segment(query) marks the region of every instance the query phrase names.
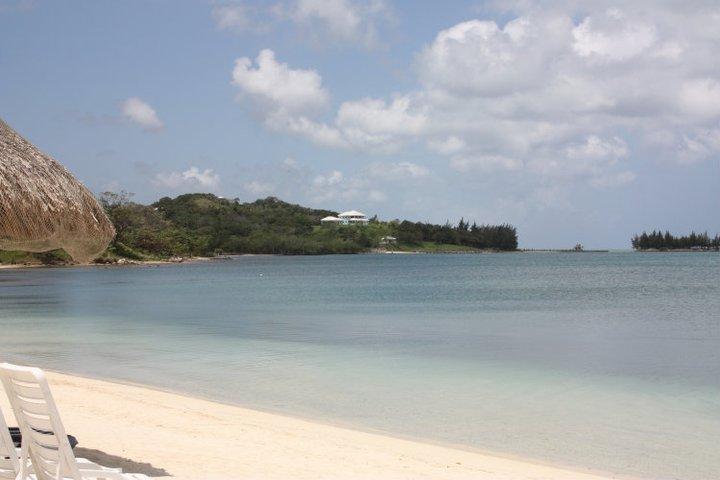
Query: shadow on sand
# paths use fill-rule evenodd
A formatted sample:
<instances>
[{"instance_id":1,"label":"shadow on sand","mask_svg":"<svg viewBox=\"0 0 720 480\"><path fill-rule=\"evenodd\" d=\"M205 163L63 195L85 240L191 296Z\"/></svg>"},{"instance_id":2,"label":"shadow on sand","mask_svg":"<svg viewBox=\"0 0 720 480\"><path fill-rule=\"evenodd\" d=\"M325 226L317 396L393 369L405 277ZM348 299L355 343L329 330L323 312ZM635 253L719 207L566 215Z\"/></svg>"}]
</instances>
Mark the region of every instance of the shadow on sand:
<instances>
[{"instance_id":1,"label":"shadow on sand","mask_svg":"<svg viewBox=\"0 0 720 480\"><path fill-rule=\"evenodd\" d=\"M100 450L77 447L74 450L74 454L78 457L84 458L103 466L115 468L121 468L124 473L137 473L144 474L151 477L158 477L171 476L165 469L154 467L148 463L136 462L130 459L104 453Z\"/></svg>"}]
</instances>

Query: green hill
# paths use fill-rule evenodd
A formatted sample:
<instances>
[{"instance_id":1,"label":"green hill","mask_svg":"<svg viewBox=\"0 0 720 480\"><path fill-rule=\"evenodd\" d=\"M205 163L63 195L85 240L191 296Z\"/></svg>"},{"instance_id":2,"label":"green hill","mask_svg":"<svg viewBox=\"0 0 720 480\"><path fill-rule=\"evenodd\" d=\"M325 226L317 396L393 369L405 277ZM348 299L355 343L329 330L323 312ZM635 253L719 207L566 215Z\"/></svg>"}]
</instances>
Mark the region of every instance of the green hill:
<instances>
[{"instance_id":1,"label":"green hill","mask_svg":"<svg viewBox=\"0 0 720 480\"><path fill-rule=\"evenodd\" d=\"M99 199L116 228L117 236L100 261L112 261L120 257L141 260L243 253L301 255L313 254L359 253L381 248L403 251L417 251L434 253L472 251L483 249L514 250L518 247L515 228L509 225L492 226L469 224L462 219L458 225L438 225L397 220L382 222L373 217L367 226L320 225L320 219L329 215L338 215L334 211L308 208L271 197L248 203L218 197L212 194L187 194L173 198L165 197L150 205L144 205L131 201L130 194L106 192ZM37 255L6 253L0 255L0 261L20 263L46 263L61 262L67 258L55 253ZM388 236L395 237L396 241L387 246L381 239Z\"/></svg>"}]
</instances>

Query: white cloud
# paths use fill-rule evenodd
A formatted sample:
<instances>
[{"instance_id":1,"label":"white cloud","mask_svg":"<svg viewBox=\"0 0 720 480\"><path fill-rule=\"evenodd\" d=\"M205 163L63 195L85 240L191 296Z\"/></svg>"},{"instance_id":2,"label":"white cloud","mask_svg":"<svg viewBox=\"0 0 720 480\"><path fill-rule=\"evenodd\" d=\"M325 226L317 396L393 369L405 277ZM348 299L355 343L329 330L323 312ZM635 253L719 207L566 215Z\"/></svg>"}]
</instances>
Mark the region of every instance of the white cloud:
<instances>
[{"instance_id":1,"label":"white cloud","mask_svg":"<svg viewBox=\"0 0 720 480\"><path fill-rule=\"evenodd\" d=\"M313 181L313 185L317 187L321 187L332 186L340 183L343 179L343 174L339 171L335 170L326 175L319 175L315 177Z\"/></svg>"},{"instance_id":2,"label":"white cloud","mask_svg":"<svg viewBox=\"0 0 720 480\"><path fill-rule=\"evenodd\" d=\"M622 172L600 176L592 179L591 184L596 187L603 188L609 188L621 186L633 182L636 178L636 174L630 171L624 171Z\"/></svg>"},{"instance_id":3,"label":"white cloud","mask_svg":"<svg viewBox=\"0 0 720 480\"><path fill-rule=\"evenodd\" d=\"M387 19L389 15L389 9L383 0L371 0L367 1L359 0L297 0L290 6L284 8L288 11L288 17L298 24L307 28L316 38L327 37L346 42L356 43L369 47L378 45L378 38L377 23Z\"/></svg>"},{"instance_id":4,"label":"white cloud","mask_svg":"<svg viewBox=\"0 0 720 480\"><path fill-rule=\"evenodd\" d=\"M572 47L576 53L583 57L594 57L606 61L624 61L640 55L656 43L657 33L655 26L642 20L631 20L620 10L614 8L608 10L603 14L586 17L573 31L574 42ZM667 55L674 55L672 46L665 46Z\"/></svg>"},{"instance_id":5,"label":"white cloud","mask_svg":"<svg viewBox=\"0 0 720 480\"><path fill-rule=\"evenodd\" d=\"M246 30L252 27L252 22L248 15L248 7L242 4L229 4L216 6L212 10L212 16L216 23L219 29L229 29Z\"/></svg>"},{"instance_id":6,"label":"white cloud","mask_svg":"<svg viewBox=\"0 0 720 480\"><path fill-rule=\"evenodd\" d=\"M193 166L187 170L180 172L159 173L155 175L154 183L158 186L174 189L179 189L191 187L194 188L198 187L212 190L219 186L220 180L220 176L211 169L205 169L201 171L198 167Z\"/></svg>"},{"instance_id":7,"label":"white cloud","mask_svg":"<svg viewBox=\"0 0 720 480\"><path fill-rule=\"evenodd\" d=\"M342 129L349 130L356 129L371 134L410 135L420 134L427 122L427 117L420 111L413 111L409 96L404 96L395 99L389 104L382 100L367 98L357 101L345 102L340 106L337 116L336 123Z\"/></svg>"},{"instance_id":8,"label":"white cloud","mask_svg":"<svg viewBox=\"0 0 720 480\"><path fill-rule=\"evenodd\" d=\"M487 172L501 170L508 171L519 170L523 165L519 160L499 155L479 155L475 156L459 156L452 159L451 164L452 168L460 172L482 171Z\"/></svg>"},{"instance_id":9,"label":"white cloud","mask_svg":"<svg viewBox=\"0 0 720 480\"><path fill-rule=\"evenodd\" d=\"M125 100L122 105L121 108L123 116L128 120L138 125L145 130L150 131L158 131L160 130L165 126L159 118L155 110L148 104L139 98L135 97L132 97Z\"/></svg>"},{"instance_id":10,"label":"white cloud","mask_svg":"<svg viewBox=\"0 0 720 480\"><path fill-rule=\"evenodd\" d=\"M254 66L251 59L244 57L236 60L232 76L234 85L238 87L244 95L259 103L261 107L270 109L270 117L313 113L323 109L328 104L329 96L327 92L322 86L322 80L319 74L313 70L293 69L286 64L277 62L273 50L265 49L260 52Z\"/></svg>"},{"instance_id":11,"label":"white cloud","mask_svg":"<svg viewBox=\"0 0 720 480\"><path fill-rule=\"evenodd\" d=\"M410 162L405 161L396 163L382 163L376 162L371 164L368 168L367 174L374 178L400 180L405 180L413 178L422 178L430 175L430 170L426 167Z\"/></svg>"},{"instance_id":12,"label":"white cloud","mask_svg":"<svg viewBox=\"0 0 720 480\"><path fill-rule=\"evenodd\" d=\"M451 155L459 152L466 147L466 142L462 139L454 135L450 136L440 140L436 139L432 139L427 142L428 149L442 155Z\"/></svg>"},{"instance_id":13,"label":"white cloud","mask_svg":"<svg viewBox=\"0 0 720 480\"><path fill-rule=\"evenodd\" d=\"M368 98L353 102L345 102L340 107L334 124L327 124L316 119L329 102L329 93L323 88L321 76L313 70L292 68L277 61L273 51L265 49L259 53L255 67L248 57L237 59L233 74L233 82L240 90L239 99L248 101L263 118L266 125L273 130L284 131L306 137L320 145L337 148L353 148L386 152L396 149L401 145L401 137L419 133L426 121L424 114L411 108L410 98L400 97L389 103Z\"/></svg>"},{"instance_id":14,"label":"white cloud","mask_svg":"<svg viewBox=\"0 0 720 480\"><path fill-rule=\"evenodd\" d=\"M720 155L720 125L714 128L707 128L699 129L691 134L684 135L677 150L678 157L681 163L689 164L704 160L715 155Z\"/></svg>"},{"instance_id":15,"label":"white cloud","mask_svg":"<svg viewBox=\"0 0 720 480\"><path fill-rule=\"evenodd\" d=\"M720 51L720 7L710 2L701 2L692 10L672 3L636 2L609 9L606 1L578 6L558 0L541 8L522 2L503 12L506 24L485 18L464 21L439 32L415 57L418 88L383 98L362 97L339 102L335 116L324 116L330 101L319 74L313 70L295 70L274 60L270 63L278 71L311 73L312 82L298 81L297 89L290 75L281 83L292 92L303 91L308 95L283 95L272 88L274 75L267 79L258 72L272 69L252 68L246 60L238 64L242 78L247 72L258 73L257 82L235 81L244 96L269 107L262 112L266 126L307 138L318 145L385 154L420 145L431 152L448 156L450 167L458 172L513 176L526 184L550 186L574 179L600 188L632 183L638 162L670 159L685 164L709 159L720 151L720 63L707 61ZM290 101L308 96L313 101ZM353 23L352 15L341 21Z\"/></svg>"},{"instance_id":16,"label":"white cloud","mask_svg":"<svg viewBox=\"0 0 720 480\"><path fill-rule=\"evenodd\" d=\"M266 195L275 191L275 185L265 182L255 180L245 184L245 190L252 194L257 195Z\"/></svg>"},{"instance_id":17,"label":"white cloud","mask_svg":"<svg viewBox=\"0 0 720 480\"><path fill-rule=\"evenodd\" d=\"M720 117L720 83L717 79L707 78L689 80L683 83L680 93L680 101L683 109L690 114L708 118Z\"/></svg>"},{"instance_id":18,"label":"white cloud","mask_svg":"<svg viewBox=\"0 0 720 480\"><path fill-rule=\"evenodd\" d=\"M212 169L206 169L201 171L196 167L192 167L184 172L183 173L183 178L187 181L193 181L202 186L207 187L216 187L219 183L220 179L219 175L214 173Z\"/></svg>"},{"instance_id":19,"label":"white cloud","mask_svg":"<svg viewBox=\"0 0 720 480\"><path fill-rule=\"evenodd\" d=\"M284 130L307 138L319 145L336 148L345 148L349 147L347 140L343 137L340 131L333 127L310 119L304 116L295 117L284 115L279 115L267 119L266 123L271 127L277 130Z\"/></svg>"},{"instance_id":20,"label":"white cloud","mask_svg":"<svg viewBox=\"0 0 720 480\"><path fill-rule=\"evenodd\" d=\"M218 29L247 33L267 33L275 30L293 28L300 38L309 40L317 45L324 46L342 44L358 45L365 48L374 48L382 45L380 34L384 27L393 22L392 10L385 0L280 0L275 3L257 4L239 0L228 0L213 7L211 13Z\"/></svg>"},{"instance_id":21,"label":"white cloud","mask_svg":"<svg viewBox=\"0 0 720 480\"><path fill-rule=\"evenodd\" d=\"M433 43L424 49L418 57L418 69L420 78L429 90L437 89L464 95L494 96L532 87L548 77L547 72L552 68L548 60L567 49L566 39L572 26L570 19L562 17L553 18L547 17L538 22L521 16L509 22L502 29L493 21L473 20L460 23L438 33Z\"/></svg>"},{"instance_id":22,"label":"white cloud","mask_svg":"<svg viewBox=\"0 0 720 480\"><path fill-rule=\"evenodd\" d=\"M595 135L591 135L586 138L585 143L569 145L566 149L566 153L569 158L574 159L607 159L611 161L615 161L628 156L628 148L626 142L617 136L609 139L603 139Z\"/></svg>"},{"instance_id":23,"label":"white cloud","mask_svg":"<svg viewBox=\"0 0 720 480\"><path fill-rule=\"evenodd\" d=\"M282 168L288 171L296 171L299 169L299 165L298 161L291 157L287 157L282 163Z\"/></svg>"}]
</instances>

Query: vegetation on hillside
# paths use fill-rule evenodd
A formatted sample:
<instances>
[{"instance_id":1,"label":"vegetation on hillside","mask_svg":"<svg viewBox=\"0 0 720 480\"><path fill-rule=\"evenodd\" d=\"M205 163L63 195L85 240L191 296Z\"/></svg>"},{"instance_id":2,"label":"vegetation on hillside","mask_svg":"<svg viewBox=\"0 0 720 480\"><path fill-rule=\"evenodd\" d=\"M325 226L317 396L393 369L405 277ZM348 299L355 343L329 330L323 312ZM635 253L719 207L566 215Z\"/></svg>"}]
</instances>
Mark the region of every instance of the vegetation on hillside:
<instances>
[{"instance_id":1,"label":"vegetation on hillside","mask_svg":"<svg viewBox=\"0 0 720 480\"><path fill-rule=\"evenodd\" d=\"M172 198L165 197L148 206L132 201L132 194L105 192L98 198L116 228L116 237L98 262L113 262L121 258L136 260L167 259L173 257L213 256L221 254L325 254L358 253L380 248L402 251L416 251L433 253L478 251L482 249L503 250L517 250L517 236L515 228L509 225L494 226L470 224L463 219L456 225L438 225L395 220L383 223L374 216L366 226L321 225L320 221L323 217L338 214L330 210L312 209L285 202L273 197L247 203L221 198L211 194L187 194ZM0 252L0 263L35 264L58 264L70 262L69 257L61 251L33 254L18 252Z\"/></svg>"},{"instance_id":2,"label":"vegetation on hillside","mask_svg":"<svg viewBox=\"0 0 720 480\"><path fill-rule=\"evenodd\" d=\"M710 238L707 232L698 234L693 231L689 235L677 236L672 235L669 231L663 232L659 230L650 233L644 232L642 234L633 236L631 242L633 249L638 250L651 250L649 249L664 250L692 249L715 250L720 249L720 233L713 238Z\"/></svg>"},{"instance_id":3,"label":"vegetation on hillside","mask_svg":"<svg viewBox=\"0 0 720 480\"><path fill-rule=\"evenodd\" d=\"M272 197L247 203L221 198L211 194L185 194L173 199L166 197L149 206L132 202L130 194L106 192L99 198L117 230L117 235L108 252L108 257L147 258L164 258L172 256L211 256L219 254L257 253L262 254L312 254L357 253L379 247L383 237L396 237L402 250L445 251L451 248L435 248L434 244L455 245L457 250L487 249L512 250L517 248L516 230L509 225L495 226L471 226L463 220L456 226L393 221L381 222L374 217L368 226L320 225L320 218L338 213L328 210L312 209L288 203Z\"/></svg>"}]
</instances>

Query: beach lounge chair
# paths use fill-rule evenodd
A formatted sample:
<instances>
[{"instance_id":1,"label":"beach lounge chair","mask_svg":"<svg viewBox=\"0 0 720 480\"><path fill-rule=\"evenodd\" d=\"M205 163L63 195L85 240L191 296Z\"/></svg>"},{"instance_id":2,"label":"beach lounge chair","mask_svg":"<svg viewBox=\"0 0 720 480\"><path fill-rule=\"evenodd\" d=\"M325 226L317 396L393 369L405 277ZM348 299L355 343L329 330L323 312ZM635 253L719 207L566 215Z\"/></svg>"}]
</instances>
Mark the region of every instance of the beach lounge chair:
<instances>
[{"instance_id":1,"label":"beach lounge chair","mask_svg":"<svg viewBox=\"0 0 720 480\"><path fill-rule=\"evenodd\" d=\"M17 467L17 480L33 479L42 480L62 480L66 479L79 480L97 479L120 480L147 479L146 475L134 474L124 474L117 469L107 469L87 461L83 462L75 458L44 374L39 368L17 366L4 363L0 365L0 377L22 433L23 440ZM11 447L10 454L15 449L10 442Z\"/></svg>"},{"instance_id":2,"label":"beach lounge chair","mask_svg":"<svg viewBox=\"0 0 720 480\"><path fill-rule=\"evenodd\" d=\"M14 480L19 470L19 462L18 455L13 442L7 425L3 416L2 410L0 408L0 479L3 480L10 479Z\"/></svg>"}]
</instances>

